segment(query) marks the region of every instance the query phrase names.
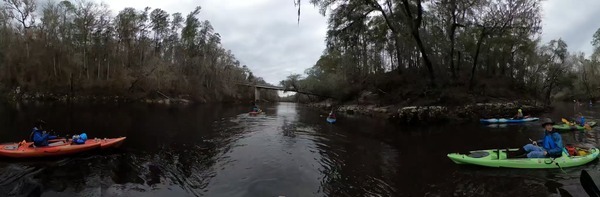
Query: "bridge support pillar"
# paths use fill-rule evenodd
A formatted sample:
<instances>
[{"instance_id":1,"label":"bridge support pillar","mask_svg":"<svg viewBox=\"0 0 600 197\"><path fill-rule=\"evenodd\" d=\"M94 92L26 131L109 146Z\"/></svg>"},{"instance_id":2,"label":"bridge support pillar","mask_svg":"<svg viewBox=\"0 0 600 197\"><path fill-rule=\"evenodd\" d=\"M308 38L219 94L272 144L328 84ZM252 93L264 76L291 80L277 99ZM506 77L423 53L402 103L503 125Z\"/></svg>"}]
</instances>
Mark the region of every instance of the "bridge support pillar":
<instances>
[{"instance_id":1,"label":"bridge support pillar","mask_svg":"<svg viewBox=\"0 0 600 197\"><path fill-rule=\"evenodd\" d=\"M255 100L256 102L260 100L260 93L259 88L255 87L254 86Z\"/></svg>"}]
</instances>

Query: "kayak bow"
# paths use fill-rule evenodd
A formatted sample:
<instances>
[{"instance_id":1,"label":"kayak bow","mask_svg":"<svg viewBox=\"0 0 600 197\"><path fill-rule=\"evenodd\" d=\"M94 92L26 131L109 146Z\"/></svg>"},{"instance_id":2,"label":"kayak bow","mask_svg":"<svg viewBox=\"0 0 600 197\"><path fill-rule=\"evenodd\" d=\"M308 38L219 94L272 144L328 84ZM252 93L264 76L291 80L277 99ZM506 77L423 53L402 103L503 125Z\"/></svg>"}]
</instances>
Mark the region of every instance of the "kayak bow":
<instances>
[{"instance_id":1,"label":"kayak bow","mask_svg":"<svg viewBox=\"0 0 600 197\"><path fill-rule=\"evenodd\" d=\"M562 124L558 124L553 126L554 129L566 131L567 130L585 130L585 128L584 126L576 125L572 125ZM597 125L598 124L594 121L591 121L587 123L591 127L593 127Z\"/></svg>"},{"instance_id":2,"label":"kayak bow","mask_svg":"<svg viewBox=\"0 0 600 197\"><path fill-rule=\"evenodd\" d=\"M335 123L336 121L336 119L334 118L329 118L329 117L325 120L329 123Z\"/></svg>"}]
</instances>

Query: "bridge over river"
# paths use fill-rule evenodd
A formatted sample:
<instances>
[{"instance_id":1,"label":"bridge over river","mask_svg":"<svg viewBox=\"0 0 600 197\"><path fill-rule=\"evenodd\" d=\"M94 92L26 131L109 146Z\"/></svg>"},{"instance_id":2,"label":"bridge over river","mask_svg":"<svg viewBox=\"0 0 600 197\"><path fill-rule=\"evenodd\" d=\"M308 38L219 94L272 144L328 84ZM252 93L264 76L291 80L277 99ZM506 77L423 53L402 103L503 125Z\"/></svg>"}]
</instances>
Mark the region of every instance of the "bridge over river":
<instances>
[{"instance_id":1,"label":"bridge over river","mask_svg":"<svg viewBox=\"0 0 600 197\"><path fill-rule=\"evenodd\" d=\"M237 85L247 86L250 87L254 87L255 99L253 100L257 101L260 100L260 93L259 89L277 90L279 91L290 92L294 92L307 95L310 95L322 97L329 97L309 92L301 91L296 89L296 88L291 87L285 88L287 87L269 85L267 84L244 83L242 83L238 82Z\"/></svg>"}]
</instances>

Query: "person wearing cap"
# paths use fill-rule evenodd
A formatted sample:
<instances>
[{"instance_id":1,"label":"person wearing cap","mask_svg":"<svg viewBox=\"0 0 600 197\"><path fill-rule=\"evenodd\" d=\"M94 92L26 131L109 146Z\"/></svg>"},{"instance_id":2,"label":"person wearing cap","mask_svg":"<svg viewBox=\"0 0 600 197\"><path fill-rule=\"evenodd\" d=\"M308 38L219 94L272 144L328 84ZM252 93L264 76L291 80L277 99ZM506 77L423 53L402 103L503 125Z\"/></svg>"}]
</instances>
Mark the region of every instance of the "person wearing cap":
<instances>
[{"instance_id":1,"label":"person wearing cap","mask_svg":"<svg viewBox=\"0 0 600 197\"><path fill-rule=\"evenodd\" d=\"M554 123L550 118L546 118L542 124L545 130L544 132L544 136L542 140L534 141L530 144L528 144L518 150L516 155L520 155L516 157L538 158L552 157L554 158L562 156L564 146L563 144L561 135L553 130Z\"/></svg>"},{"instance_id":2,"label":"person wearing cap","mask_svg":"<svg viewBox=\"0 0 600 197\"><path fill-rule=\"evenodd\" d=\"M34 143L34 145L39 147L44 146L48 146L49 144L49 140L55 139L58 137L48 134L43 128L45 124L46 123L42 120L37 120L32 130L30 137L31 139Z\"/></svg>"},{"instance_id":3,"label":"person wearing cap","mask_svg":"<svg viewBox=\"0 0 600 197\"><path fill-rule=\"evenodd\" d=\"M523 119L524 117L523 112L522 114L522 109L518 109L518 113L515 115L514 119Z\"/></svg>"}]
</instances>

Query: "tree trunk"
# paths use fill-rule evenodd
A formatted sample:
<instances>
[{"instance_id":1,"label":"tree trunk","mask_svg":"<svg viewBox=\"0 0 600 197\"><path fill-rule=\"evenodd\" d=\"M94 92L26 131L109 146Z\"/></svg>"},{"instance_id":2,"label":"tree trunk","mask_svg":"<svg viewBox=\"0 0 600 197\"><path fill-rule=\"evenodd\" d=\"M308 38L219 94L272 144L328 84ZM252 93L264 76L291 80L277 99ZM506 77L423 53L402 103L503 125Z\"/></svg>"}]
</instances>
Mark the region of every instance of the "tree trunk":
<instances>
[{"instance_id":1,"label":"tree trunk","mask_svg":"<svg viewBox=\"0 0 600 197\"><path fill-rule=\"evenodd\" d=\"M100 61L97 60L97 59L96 57L97 66L97 80L100 80Z\"/></svg>"},{"instance_id":2,"label":"tree trunk","mask_svg":"<svg viewBox=\"0 0 600 197\"><path fill-rule=\"evenodd\" d=\"M416 19L413 15L411 9L411 5L407 0L403 0L402 3L404 7L405 13L410 20L411 21L410 25L411 33L416 42L426 67L427 67L430 79L430 83L431 87L436 87L435 81L435 77L432 63L427 54L424 45L420 36L419 30L422 23L423 13L423 9L421 0L417 0L417 14Z\"/></svg>"},{"instance_id":3,"label":"tree trunk","mask_svg":"<svg viewBox=\"0 0 600 197\"><path fill-rule=\"evenodd\" d=\"M458 25L456 21L456 0L452 0L450 3L451 5L452 11L451 9L452 14L452 18L453 24L451 25L450 32L450 40L451 44L450 49L449 59L451 74L452 79L456 79L456 76L454 60L455 40L455 32Z\"/></svg>"},{"instance_id":4,"label":"tree trunk","mask_svg":"<svg viewBox=\"0 0 600 197\"><path fill-rule=\"evenodd\" d=\"M551 103L551 93L553 88L554 82L554 80L551 80L546 92L545 99L545 103L548 107Z\"/></svg>"},{"instance_id":5,"label":"tree trunk","mask_svg":"<svg viewBox=\"0 0 600 197\"><path fill-rule=\"evenodd\" d=\"M72 96L73 90L73 74L71 71L69 78L69 88L70 86L69 91L70 89L69 94L69 102Z\"/></svg>"},{"instance_id":6,"label":"tree trunk","mask_svg":"<svg viewBox=\"0 0 600 197\"><path fill-rule=\"evenodd\" d=\"M139 66L142 67L143 67L144 63L144 47L145 46L140 46L140 62ZM142 42L141 40L140 42ZM141 45L141 43L139 44Z\"/></svg>"},{"instance_id":7,"label":"tree trunk","mask_svg":"<svg viewBox=\"0 0 600 197\"><path fill-rule=\"evenodd\" d=\"M454 61L453 57L454 57L455 40L454 35L456 27L454 24L451 29L450 42L451 40L450 52L448 62L449 60L450 65L451 75L453 79L456 79L456 75Z\"/></svg>"},{"instance_id":8,"label":"tree trunk","mask_svg":"<svg viewBox=\"0 0 600 197\"><path fill-rule=\"evenodd\" d=\"M397 65L397 70L398 74L402 74L402 67L401 63L402 63L400 47L400 38L395 34L394 33L395 43L395 49Z\"/></svg>"},{"instance_id":9,"label":"tree trunk","mask_svg":"<svg viewBox=\"0 0 600 197\"><path fill-rule=\"evenodd\" d=\"M480 53L481 45L486 33L486 31L485 27L483 28L478 40L475 54L472 67L470 80L469 85L469 90L473 90L473 88L475 84L475 73L477 65L478 59Z\"/></svg>"},{"instance_id":10,"label":"tree trunk","mask_svg":"<svg viewBox=\"0 0 600 197\"><path fill-rule=\"evenodd\" d=\"M457 77L461 76L460 75L460 70L462 61L460 60L462 60L461 53L462 52L458 51L458 58L457 56L458 62L456 68Z\"/></svg>"},{"instance_id":11,"label":"tree trunk","mask_svg":"<svg viewBox=\"0 0 600 197\"><path fill-rule=\"evenodd\" d=\"M426 66L427 67L430 78L430 84L433 88L434 87L436 86L435 81L435 77L433 68L432 63L429 58L427 54L424 46L421 39L417 29L415 30L413 30L413 36L415 39L419 48L421 55Z\"/></svg>"},{"instance_id":12,"label":"tree trunk","mask_svg":"<svg viewBox=\"0 0 600 197\"><path fill-rule=\"evenodd\" d=\"M589 99L591 100L594 97L592 97L589 85L587 78L587 73L585 69L585 62L582 66L583 75L582 76L582 80L584 85L586 89L586 94L587 94Z\"/></svg>"},{"instance_id":13,"label":"tree trunk","mask_svg":"<svg viewBox=\"0 0 600 197\"><path fill-rule=\"evenodd\" d=\"M83 61L84 69L86 73L86 78L89 79L89 73L87 63L87 52L86 48L88 48L84 46L83 57ZM84 41L84 45L87 45L85 44L86 42Z\"/></svg>"},{"instance_id":14,"label":"tree trunk","mask_svg":"<svg viewBox=\"0 0 600 197\"><path fill-rule=\"evenodd\" d=\"M111 60L107 61L107 65L106 76L106 80L109 80L110 66L110 61Z\"/></svg>"},{"instance_id":15,"label":"tree trunk","mask_svg":"<svg viewBox=\"0 0 600 197\"><path fill-rule=\"evenodd\" d=\"M53 56L53 67L54 77L57 77L57 73L56 62L56 56Z\"/></svg>"},{"instance_id":16,"label":"tree trunk","mask_svg":"<svg viewBox=\"0 0 600 197\"><path fill-rule=\"evenodd\" d=\"M26 53L28 60L30 56L29 42L27 37L26 40L27 38L26 43Z\"/></svg>"}]
</instances>

